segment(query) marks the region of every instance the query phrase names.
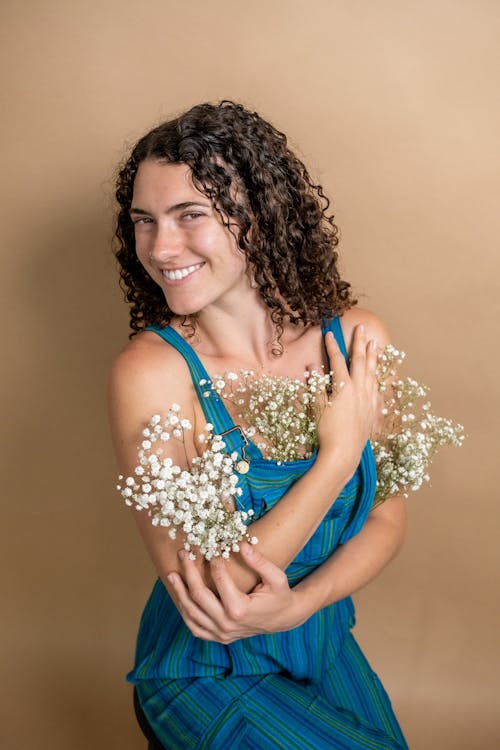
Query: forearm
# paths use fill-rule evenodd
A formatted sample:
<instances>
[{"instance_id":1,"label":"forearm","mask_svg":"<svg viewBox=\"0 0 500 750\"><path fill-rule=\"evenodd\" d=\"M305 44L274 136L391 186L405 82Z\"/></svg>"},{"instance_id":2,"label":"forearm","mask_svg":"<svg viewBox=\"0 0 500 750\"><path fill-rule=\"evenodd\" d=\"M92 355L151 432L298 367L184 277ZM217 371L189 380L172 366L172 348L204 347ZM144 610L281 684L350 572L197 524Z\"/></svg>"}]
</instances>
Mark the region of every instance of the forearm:
<instances>
[{"instance_id":1,"label":"forearm","mask_svg":"<svg viewBox=\"0 0 500 750\"><path fill-rule=\"evenodd\" d=\"M298 596L298 617L302 622L315 612L328 605L354 593L375 578L381 571L396 555L403 543L405 527L405 503L402 497L395 497L385 503L369 515L362 530L358 534L336 550L326 562L295 586L294 591Z\"/></svg>"},{"instance_id":2,"label":"forearm","mask_svg":"<svg viewBox=\"0 0 500 750\"><path fill-rule=\"evenodd\" d=\"M287 567L309 540L349 479L351 471L347 463L340 455L337 461L331 452L328 457L318 456L314 464L300 479L296 481L277 503L260 518L249 526L249 533L258 539L257 549L267 559L282 570ZM180 555L184 554L185 534L178 528L176 538L172 540L166 527L152 525L150 519L145 512L132 511L144 541L161 579L166 583L168 574L181 571ZM258 573L248 567L239 554L233 553L226 562L229 572L241 592L250 592L259 582ZM197 562L206 584L214 591L216 590L211 574L211 568L198 551Z\"/></svg>"},{"instance_id":3,"label":"forearm","mask_svg":"<svg viewBox=\"0 0 500 750\"><path fill-rule=\"evenodd\" d=\"M250 534L258 539L257 549L265 557L283 571L306 544L349 479L348 465L341 457L337 462L331 452L327 458L318 456L314 464L283 496L275 505L249 527ZM142 536L161 579L167 584L167 575L173 572L180 572L181 564L178 554L184 554L185 534L178 528L176 538L172 539L167 528L153 525L145 512L133 511ZM249 593L259 582L258 573L247 566L239 554L233 553L226 563L229 571L240 591ZM214 591L216 590L211 574L210 564L204 560L198 551L197 562L206 584Z\"/></svg>"},{"instance_id":4,"label":"forearm","mask_svg":"<svg viewBox=\"0 0 500 750\"><path fill-rule=\"evenodd\" d=\"M325 465L325 459L318 458L312 468L293 485L274 507L260 519L251 525L251 534L258 538L258 551L270 561L283 570L288 566L312 536L327 512L349 479L349 473L343 460L328 459L328 469ZM233 555L227 563L232 577L241 591L250 592L259 581L258 575L244 564L238 555Z\"/></svg>"},{"instance_id":5,"label":"forearm","mask_svg":"<svg viewBox=\"0 0 500 750\"><path fill-rule=\"evenodd\" d=\"M335 551L327 561L295 587L290 589L285 573L260 554L257 548L243 545L242 554L248 567L255 572L260 583L249 595L242 593L229 571L228 562L219 559L211 566L215 584L215 593L207 588L195 563L184 559L182 575L169 575L169 583L178 608L192 633L199 638L227 643L261 633L273 633L292 629L302 624L316 611L351 594L374 578L398 551L404 537L404 506L402 498L394 498L370 514L361 532Z\"/></svg>"}]
</instances>

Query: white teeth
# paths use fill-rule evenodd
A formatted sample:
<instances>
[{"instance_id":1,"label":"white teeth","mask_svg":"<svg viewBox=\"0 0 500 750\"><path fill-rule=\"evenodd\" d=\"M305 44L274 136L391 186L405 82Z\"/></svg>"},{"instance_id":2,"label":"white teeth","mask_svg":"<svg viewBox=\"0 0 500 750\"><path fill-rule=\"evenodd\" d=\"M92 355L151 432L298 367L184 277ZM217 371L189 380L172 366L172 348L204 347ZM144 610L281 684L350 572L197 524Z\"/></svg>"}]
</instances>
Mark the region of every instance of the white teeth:
<instances>
[{"instance_id":1,"label":"white teeth","mask_svg":"<svg viewBox=\"0 0 500 750\"><path fill-rule=\"evenodd\" d=\"M198 264L196 265L192 265L188 267L182 269L170 270L164 270L163 272L167 279L172 280L180 280L186 277L202 266L204 264Z\"/></svg>"}]
</instances>

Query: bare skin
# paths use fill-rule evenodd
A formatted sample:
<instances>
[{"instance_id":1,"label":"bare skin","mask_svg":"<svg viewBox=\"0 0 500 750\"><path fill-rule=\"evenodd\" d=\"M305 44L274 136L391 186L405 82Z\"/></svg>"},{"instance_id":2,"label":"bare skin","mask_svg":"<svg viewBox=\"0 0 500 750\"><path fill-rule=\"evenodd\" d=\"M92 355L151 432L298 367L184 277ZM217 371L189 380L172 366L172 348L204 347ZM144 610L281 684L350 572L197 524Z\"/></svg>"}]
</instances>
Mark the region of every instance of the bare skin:
<instances>
[{"instance_id":1,"label":"bare skin","mask_svg":"<svg viewBox=\"0 0 500 750\"><path fill-rule=\"evenodd\" d=\"M335 408L324 410L318 426L320 448L315 464L251 530L259 539L258 550L247 547L226 562L191 562L178 555L183 539L171 540L165 528L153 527L145 514L132 511L147 548L159 574L190 630L198 637L226 643L255 633L285 630L304 622L314 611L357 590L375 577L396 553L402 543L404 531L404 506L401 498L395 498L372 511L362 531L339 549L319 568L291 590L283 572L315 531L328 509L356 469L365 444L379 419L380 406L375 377L376 345L385 346L390 340L382 323L369 312L353 308L342 317L342 326L351 357L350 373L332 334L326 337L326 348L337 379L346 383L335 399ZM284 353L276 358L271 351L274 332L269 313L247 275L243 256L207 200L193 187L186 165L168 165L143 161L136 177L133 206L140 209L136 234L137 255L146 270L162 288L171 309L180 316L172 324L180 330L179 322L184 314L198 312L195 348L210 374L247 367L299 378L306 367L323 365L321 328L286 326L283 335ZM127 475L135 468L140 431L154 413L164 413L174 401L180 405L182 414L194 422L194 436L200 432L205 420L182 355L153 333L145 332L137 336L118 357L111 372L109 392L110 420L120 472ZM179 444L168 443L173 462L186 467L198 450L194 441L186 443L187 457ZM177 283L168 277L175 269L195 270Z\"/></svg>"}]
</instances>

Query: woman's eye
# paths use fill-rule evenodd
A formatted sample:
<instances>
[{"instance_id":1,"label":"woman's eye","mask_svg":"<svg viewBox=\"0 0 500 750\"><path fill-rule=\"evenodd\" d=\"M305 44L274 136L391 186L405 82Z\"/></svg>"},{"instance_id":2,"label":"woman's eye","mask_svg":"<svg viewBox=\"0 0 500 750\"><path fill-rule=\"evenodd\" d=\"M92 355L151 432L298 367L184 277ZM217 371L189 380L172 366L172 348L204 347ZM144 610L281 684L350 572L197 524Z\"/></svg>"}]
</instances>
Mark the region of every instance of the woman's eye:
<instances>
[{"instance_id":1,"label":"woman's eye","mask_svg":"<svg viewBox=\"0 0 500 750\"><path fill-rule=\"evenodd\" d=\"M149 217L141 217L134 220L133 219L133 223L135 226L153 222L151 221L153 220Z\"/></svg>"},{"instance_id":2,"label":"woman's eye","mask_svg":"<svg viewBox=\"0 0 500 750\"><path fill-rule=\"evenodd\" d=\"M184 219L188 221L191 221L198 218L202 216L204 216L204 214L200 212L189 212L182 215L182 219Z\"/></svg>"}]
</instances>

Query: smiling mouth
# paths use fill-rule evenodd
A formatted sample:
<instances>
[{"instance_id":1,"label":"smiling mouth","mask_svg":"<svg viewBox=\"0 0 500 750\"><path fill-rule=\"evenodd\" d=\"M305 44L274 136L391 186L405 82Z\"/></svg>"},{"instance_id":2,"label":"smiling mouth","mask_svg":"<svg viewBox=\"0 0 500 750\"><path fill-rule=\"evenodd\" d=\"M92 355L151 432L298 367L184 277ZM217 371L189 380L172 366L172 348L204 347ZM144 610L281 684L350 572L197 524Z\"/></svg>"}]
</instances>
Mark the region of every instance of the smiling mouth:
<instances>
[{"instance_id":1,"label":"smiling mouth","mask_svg":"<svg viewBox=\"0 0 500 750\"><path fill-rule=\"evenodd\" d=\"M198 264L189 266L181 269L169 270L163 270L164 277L170 281L182 280L201 268L205 263L200 263Z\"/></svg>"}]
</instances>

